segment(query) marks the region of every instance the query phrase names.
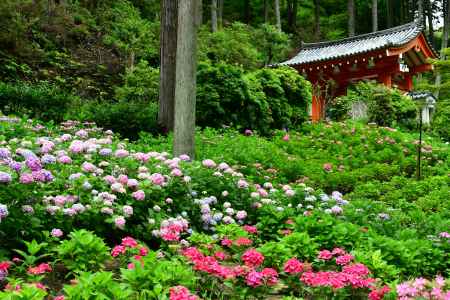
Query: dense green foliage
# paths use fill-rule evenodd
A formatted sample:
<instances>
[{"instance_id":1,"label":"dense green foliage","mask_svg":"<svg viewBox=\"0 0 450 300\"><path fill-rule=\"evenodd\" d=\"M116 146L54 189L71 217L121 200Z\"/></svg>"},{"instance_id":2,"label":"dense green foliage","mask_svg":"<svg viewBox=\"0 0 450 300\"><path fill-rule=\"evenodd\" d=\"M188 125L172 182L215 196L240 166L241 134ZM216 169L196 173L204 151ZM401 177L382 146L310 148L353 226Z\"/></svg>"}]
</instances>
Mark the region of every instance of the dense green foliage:
<instances>
[{"instance_id":1,"label":"dense green foliage","mask_svg":"<svg viewBox=\"0 0 450 300\"><path fill-rule=\"evenodd\" d=\"M367 109L367 118L369 122L373 122L383 126L405 126L410 128L414 127L417 116L417 107L413 100L409 97L403 95L401 91L388 88L380 84L375 84L367 82L360 82L348 90L347 95L333 99L333 102L329 109L329 113L332 119L337 120L342 120L349 114L353 103L358 102L366 103Z\"/></svg>"}]
</instances>

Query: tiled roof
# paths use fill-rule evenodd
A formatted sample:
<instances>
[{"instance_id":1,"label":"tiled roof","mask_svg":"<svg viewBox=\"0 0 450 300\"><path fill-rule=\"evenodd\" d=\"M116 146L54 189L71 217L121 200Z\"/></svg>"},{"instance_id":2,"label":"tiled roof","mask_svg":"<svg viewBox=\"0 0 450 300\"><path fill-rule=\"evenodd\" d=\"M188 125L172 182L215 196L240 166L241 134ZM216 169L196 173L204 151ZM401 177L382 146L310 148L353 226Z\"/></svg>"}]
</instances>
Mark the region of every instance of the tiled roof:
<instances>
[{"instance_id":1,"label":"tiled roof","mask_svg":"<svg viewBox=\"0 0 450 300\"><path fill-rule=\"evenodd\" d=\"M431 92L427 91L410 91L412 92L408 92L408 94L411 98L415 100L420 99L430 98L436 101L436 99L434 95Z\"/></svg>"},{"instance_id":2,"label":"tiled roof","mask_svg":"<svg viewBox=\"0 0 450 300\"><path fill-rule=\"evenodd\" d=\"M423 30L423 26L415 22L411 22L403 25L384 30L343 39L334 41L314 43L302 43L300 51L296 56L289 60L278 65L287 65L291 66L330 60L387 48L390 47L399 47L404 45L418 36Z\"/></svg>"}]
</instances>

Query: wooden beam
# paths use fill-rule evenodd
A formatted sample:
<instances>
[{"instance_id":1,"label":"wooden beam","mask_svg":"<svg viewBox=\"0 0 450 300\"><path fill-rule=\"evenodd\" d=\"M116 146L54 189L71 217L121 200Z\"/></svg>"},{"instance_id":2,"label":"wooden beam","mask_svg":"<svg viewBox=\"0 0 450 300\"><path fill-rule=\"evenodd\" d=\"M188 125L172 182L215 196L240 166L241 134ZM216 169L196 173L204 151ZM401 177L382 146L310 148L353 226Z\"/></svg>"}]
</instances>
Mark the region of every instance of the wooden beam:
<instances>
[{"instance_id":1,"label":"wooden beam","mask_svg":"<svg viewBox=\"0 0 450 300\"><path fill-rule=\"evenodd\" d=\"M421 73L431 71L435 68L434 67L432 64L421 64L423 65L416 66L412 68L411 67L410 73L413 74Z\"/></svg>"}]
</instances>

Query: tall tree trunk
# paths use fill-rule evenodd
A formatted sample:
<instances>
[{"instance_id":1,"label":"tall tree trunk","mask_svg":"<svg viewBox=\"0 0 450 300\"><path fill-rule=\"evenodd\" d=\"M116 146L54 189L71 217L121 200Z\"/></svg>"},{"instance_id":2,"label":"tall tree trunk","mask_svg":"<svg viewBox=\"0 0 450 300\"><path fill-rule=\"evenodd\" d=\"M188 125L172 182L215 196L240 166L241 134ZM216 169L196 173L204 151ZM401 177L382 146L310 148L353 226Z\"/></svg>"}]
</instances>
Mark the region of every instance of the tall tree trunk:
<instances>
[{"instance_id":1,"label":"tall tree trunk","mask_svg":"<svg viewBox=\"0 0 450 300\"><path fill-rule=\"evenodd\" d=\"M424 15L425 14L424 9L424 4L423 0L418 0L417 4L418 10L418 20L420 24L421 24L426 28L425 20Z\"/></svg>"},{"instance_id":2,"label":"tall tree trunk","mask_svg":"<svg viewBox=\"0 0 450 300\"><path fill-rule=\"evenodd\" d=\"M160 126L169 131L173 129L174 125L174 108L176 65L177 39L178 2L178 0L161 0L161 17L160 40L160 77L159 100L159 105L158 122Z\"/></svg>"},{"instance_id":3,"label":"tall tree trunk","mask_svg":"<svg viewBox=\"0 0 450 300\"><path fill-rule=\"evenodd\" d=\"M348 35L351 37L355 35L355 4L354 0L348 0L347 4L348 12Z\"/></svg>"},{"instance_id":4,"label":"tall tree trunk","mask_svg":"<svg viewBox=\"0 0 450 300\"><path fill-rule=\"evenodd\" d=\"M276 26L279 31L281 31L281 24L280 7L280 2L279 0L275 0L275 8L276 22Z\"/></svg>"},{"instance_id":5,"label":"tall tree trunk","mask_svg":"<svg viewBox=\"0 0 450 300\"><path fill-rule=\"evenodd\" d=\"M212 32L216 32L218 27L217 20L217 12L218 8L217 4L217 0L211 0L211 28Z\"/></svg>"},{"instance_id":6,"label":"tall tree trunk","mask_svg":"<svg viewBox=\"0 0 450 300\"><path fill-rule=\"evenodd\" d=\"M314 25L314 30L315 40L318 41L320 40L321 33L320 24L320 0L314 0L314 7L315 5L314 12L315 17L314 19L315 27Z\"/></svg>"},{"instance_id":7,"label":"tall tree trunk","mask_svg":"<svg viewBox=\"0 0 450 300\"><path fill-rule=\"evenodd\" d=\"M288 25L289 31L293 32L295 31L297 14L298 5L298 1L296 0L288 0L287 5L287 9Z\"/></svg>"},{"instance_id":8,"label":"tall tree trunk","mask_svg":"<svg viewBox=\"0 0 450 300\"><path fill-rule=\"evenodd\" d=\"M179 4L178 27L178 36L176 62L177 73L176 76L175 101L175 116L174 137L173 146L174 156L178 156L182 154L186 154L193 158L195 154L195 117L196 95L197 48L196 4L196 0L182 0Z\"/></svg>"},{"instance_id":9,"label":"tall tree trunk","mask_svg":"<svg viewBox=\"0 0 450 300\"><path fill-rule=\"evenodd\" d=\"M440 59L445 60L446 58L444 54L444 49L446 49L449 45L448 40L449 42L450 20L450 0L443 0L444 24L441 49L441 55ZM438 71L436 75L435 84L437 88L435 93L435 97L438 98L439 96L439 88L441 84L442 78L442 74Z\"/></svg>"},{"instance_id":10,"label":"tall tree trunk","mask_svg":"<svg viewBox=\"0 0 450 300\"><path fill-rule=\"evenodd\" d=\"M269 19L269 0L264 0L264 23L268 23Z\"/></svg>"},{"instance_id":11,"label":"tall tree trunk","mask_svg":"<svg viewBox=\"0 0 450 300\"><path fill-rule=\"evenodd\" d=\"M197 22L198 26L202 25L203 23L203 0L197 0L197 10L196 8L197 14Z\"/></svg>"},{"instance_id":12,"label":"tall tree trunk","mask_svg":"<svg viewBox=\"0 0 450 300\"><path fill-rule=\"evenodd\" d=\"M392 1L394 0L386 0L386 4L387 20L387 27L390 28L394 26L394 20L393 22L394 17L394 13L392 7Z\"/></svg>"},{"instance_id":13,"label":"tall tree trunk","mask_svg":"<svg viewBox=\"0 0 450 300\"><path fill-rule=\"evenodd\" d=\"M378 0L372 0L372 30L373 32L378 31Z\"/></svg>"},{"instance_id":14,"label":"tall tree trunk","mask_svg":"<svg viewBox=\"0 0 450 300\"><path fill-rule=\"evenodd\" d=\"M218 0L218 15L217 13L218 21L218 27L219 29L223 28L223 14L224 0Z\"/></svg>"},{"instance_id":15,"label":"tall tree trunk","mask_svg":"<svg viewBox=\"0 0 450 300\"><path fill-rule=\"evenodd\" d=\"M251 19L251 5L250 0L245 0L244 5L244 9L245 23L248 24L250 23Z\"/></svg>"},{"instance_id":16,"label":"tall tree trunk","mask_svg":"<svg viewBox=\"0 0 450 300\"><path fill-rule=\"evenodd\" d=\"M428 0L426 1L427 5L427 11L428 29L429 33L428 36L429 40L432 45L434 45L434 37L433 18L433 13L431 0Z\"/></svg>"}]
</instances>

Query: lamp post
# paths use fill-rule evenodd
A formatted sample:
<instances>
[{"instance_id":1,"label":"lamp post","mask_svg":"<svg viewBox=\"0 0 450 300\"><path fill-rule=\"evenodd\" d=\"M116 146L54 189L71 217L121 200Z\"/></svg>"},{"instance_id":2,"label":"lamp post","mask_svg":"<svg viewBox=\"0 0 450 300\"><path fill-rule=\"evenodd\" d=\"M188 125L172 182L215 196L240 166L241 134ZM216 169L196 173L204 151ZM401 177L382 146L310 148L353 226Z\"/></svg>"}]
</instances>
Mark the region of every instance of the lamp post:
<instances>
[{"instance_id":1,"label":"lamp post","mask_svg":"<svg viewBox=\"0 0 450 300\"><path fill-rule=\"evenodd\" d=\"M423 108L425 107L426 103L426 99L424 98L420 98L416 99L417 103L418 103L419 113L419 140L417 158L417 165L416 176L417 180L421 180L421 162L422 142L422 135L423 115Z\"/></svg>"},{"instance_id":2,"label":"lamp post","mask_svg":"<svg viewBox=\"0 0 450 300\"><path fill-rule=\"evenodd\" d=\"M416 177L417 175L417 180L421 180L421 159L422 141L422 126L423 120L422 111L422 107L420 107L419 114L419 143L418 147L417 164L417 172Z\"/></svg>"}]
</instances>

